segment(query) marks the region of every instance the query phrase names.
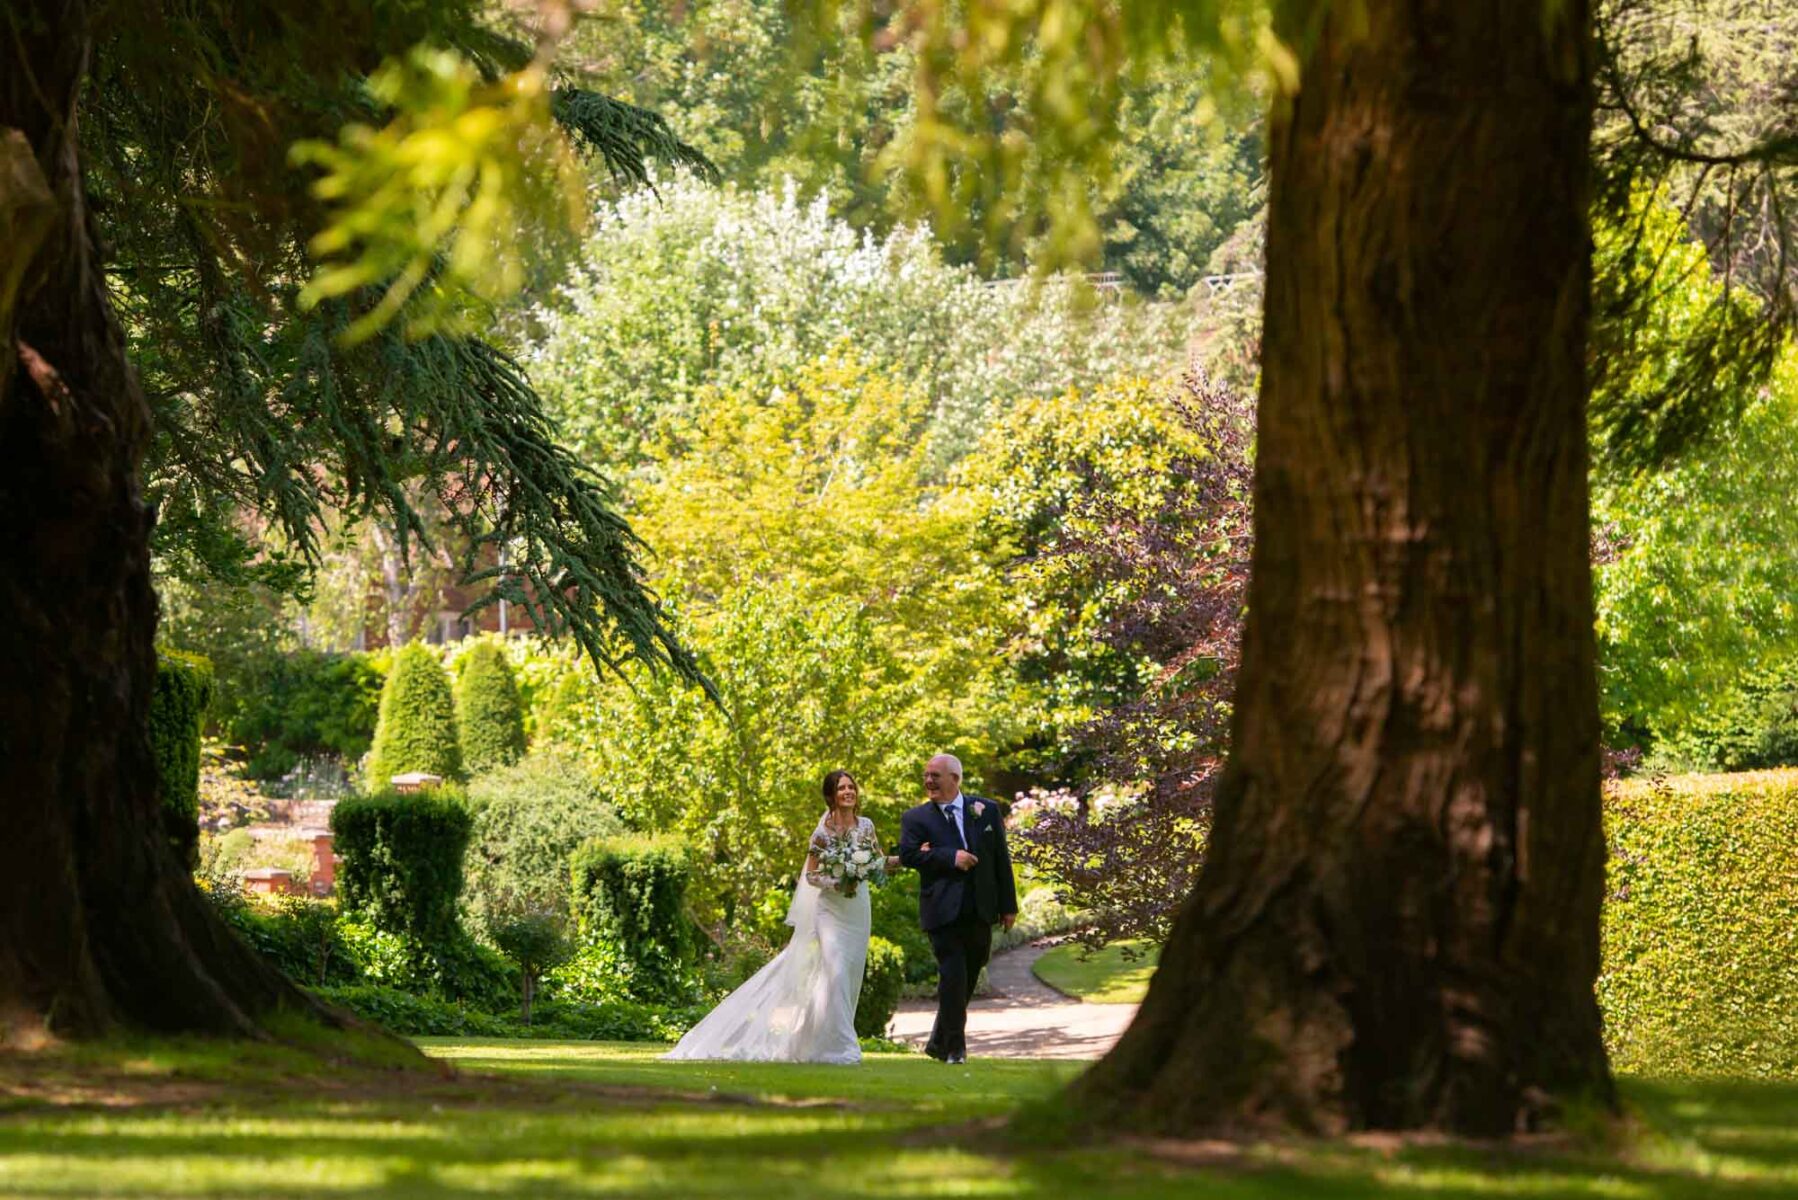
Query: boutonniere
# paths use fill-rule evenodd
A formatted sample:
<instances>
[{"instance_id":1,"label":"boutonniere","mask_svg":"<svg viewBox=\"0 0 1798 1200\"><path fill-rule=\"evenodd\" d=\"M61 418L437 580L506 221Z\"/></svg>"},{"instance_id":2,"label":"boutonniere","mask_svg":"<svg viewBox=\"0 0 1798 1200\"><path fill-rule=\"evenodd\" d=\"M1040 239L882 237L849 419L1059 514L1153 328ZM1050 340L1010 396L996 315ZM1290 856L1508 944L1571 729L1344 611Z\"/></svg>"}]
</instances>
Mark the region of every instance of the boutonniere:
<instances>
[{"instance_id":1,"label":"boutonniere","mask_svg":"<svg viewBox=\"0 0 1798 1200\"><path fill-rule=\"evenodd\" d=\"M981 801L974 801L971 807L971 811L973 816L978 819L983 815L985 806Z\"/></svg>"}]
</instances>

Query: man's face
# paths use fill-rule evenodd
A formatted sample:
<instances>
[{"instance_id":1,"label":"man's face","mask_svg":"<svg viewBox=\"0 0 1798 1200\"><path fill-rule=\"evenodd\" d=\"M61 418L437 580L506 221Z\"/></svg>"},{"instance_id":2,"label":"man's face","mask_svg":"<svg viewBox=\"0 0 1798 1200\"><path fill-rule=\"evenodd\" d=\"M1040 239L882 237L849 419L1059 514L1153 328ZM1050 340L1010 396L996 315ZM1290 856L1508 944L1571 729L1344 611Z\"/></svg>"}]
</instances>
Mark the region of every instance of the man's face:
<instances>
[{"instance_id":1,"label":"man's face","mask_svg":"<svg viewBox=\"0 0 1798 1200\"><path fill-rule=\"evenodd\" d=\"M949 769L947 765L940 760L932 759L925 767L923 779L925 795L932 801L939 804L946 803L953 799L958 789L959 777Z\"/></svg>"}]
</instances>

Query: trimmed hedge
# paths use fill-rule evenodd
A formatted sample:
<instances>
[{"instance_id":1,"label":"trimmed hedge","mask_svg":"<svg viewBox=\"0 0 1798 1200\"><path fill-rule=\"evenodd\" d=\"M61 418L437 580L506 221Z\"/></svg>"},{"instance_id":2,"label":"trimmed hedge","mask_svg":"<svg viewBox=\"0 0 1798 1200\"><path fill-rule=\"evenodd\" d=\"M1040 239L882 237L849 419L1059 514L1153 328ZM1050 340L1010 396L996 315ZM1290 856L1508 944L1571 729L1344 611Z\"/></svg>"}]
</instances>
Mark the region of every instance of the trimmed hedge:
<instances>
[{"instance_id":1,"label":"trimmed hedge","mask_svg":"<svg viewBox=\"0 0 1798 1200\"><path fill-rule=\"evenodd\" d=\"M883 1037L897 1010L906 974L906 956L903 950L886 939L877 936L870 939L865 970L855 1015L855 1032L862 1038Z\"/></svg>"},{"instance_id":2,"label":"trimmed hedge","mask_svg":"<svg viewBox=\"0 0 1798 1200\"><path fill-rule=\"evenodd\" d=\"M198 830L198 792L202 723L214 692L214 673L210 661L202 656L167 650L159 650L149 715L149 734L159 789L164 828L183 860L191 867L197 864Z\"/></svg>"},{"instance_id":3,"label":"trimmed hedge","mask_svg":"<svg viewBox=\"0 0 1798 1200\"><path fill-rule=\"evenodd\" d=\"M455 708L460 733L463 763L468 771L476 774L515 764L525 753L524 713L512 668L502 647L491 640L480 640L460 659L455 691Z\"/></svg>"},{"instance_id":4,"label":"trimmed hedge","mask_svg":"<svg viewBox=\"0 0 1798 1200\"><path fill-rule=\"evenodd\" d=\"M463 778L463 762L454 704L448 676L436 655L419 643L409 643L398 651L382 691L368 773L371 791L386 787L393 775L425 771L451 781Z\"/></svg>"},{"instance_id":5,"label":"trimmed hedge","mask_svg":"<svg viewBox=\"0 0 1798 1200\"><path fill-rule=\"evenodd\" d=\"M458 788L446 787L407 793L389 791L346 799L335 806L331 818L336 850L342 859L336 882L344 911L366 917L375 928L427 944L448 943L462 934L456 916L463 880L463 857L470 838L473 821Z\"/></svg>"},{"instance_id":6,"label":"trimmed hedge","mask_svg":"<svg viewBox=\"0 0 1798 1200\"><path fill-rule=\"evenodd\" d=\"M688 847L670 837L633 836L590 839L579 847L570 859L572 900L582 942L610 943L629 966L633 996L643 1001L663 1001L679 998L686 989L686 977L699 940L685 912L685 895L692 874Z\"/></svg>"},{"instance_id":7,"label":"trimmed hedge","mask_svg":"<svg viewBox=\"0 0 1798 1200\"><path fill-rule=\"evenodd\" d=\"M1610 787L1605 802L1610 845L1609 886L1603 929L1604 968L1597 987L1613 1063L1622 1072L1798 1078L1798 770L1680 778L1660 782L1632 781Z\"/></svg>"}]
</instances>

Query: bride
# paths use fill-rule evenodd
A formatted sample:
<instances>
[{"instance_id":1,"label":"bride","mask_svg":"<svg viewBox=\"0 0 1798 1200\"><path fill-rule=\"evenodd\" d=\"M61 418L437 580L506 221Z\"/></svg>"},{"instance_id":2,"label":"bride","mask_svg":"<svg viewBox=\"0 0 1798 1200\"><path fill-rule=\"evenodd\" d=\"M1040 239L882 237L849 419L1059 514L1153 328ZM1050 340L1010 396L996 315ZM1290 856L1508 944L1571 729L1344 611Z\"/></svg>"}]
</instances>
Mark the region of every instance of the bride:
<instances>
[{"instance_id":1,"label":"bride","mask_svg":"<svg viewBox=\"0 0 1798 1200\"><path fill-rule=\"evenodd\" d=\"M691 1029L664 1058L679 1060L779 1061L857 1064L862 1056L853 1023L871 934L869 888L864 884L845 896L820 869L819 853L842 841L879 853L873 822L860 815L859 787L849 772L838 769L826 774L822 788L826 809L811 838L809 852L786 921L795 930L786 948ZM897 858L886 858L888 870L898 869Z\"/></svg>"}]
</instances>

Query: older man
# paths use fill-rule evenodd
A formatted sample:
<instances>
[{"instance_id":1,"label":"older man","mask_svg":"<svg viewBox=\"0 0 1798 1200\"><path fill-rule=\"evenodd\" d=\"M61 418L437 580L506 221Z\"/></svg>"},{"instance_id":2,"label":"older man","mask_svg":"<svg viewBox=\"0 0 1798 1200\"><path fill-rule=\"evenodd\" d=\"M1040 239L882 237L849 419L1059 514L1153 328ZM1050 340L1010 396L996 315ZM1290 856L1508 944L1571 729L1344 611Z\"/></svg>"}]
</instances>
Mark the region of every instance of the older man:
<instances>
[{"instance_id":1,"label":"older man","mask_svg":"<svg viewBox=\"0 0 1798 1200\"><path fill-rule=\"evenodd\" d=\"M961 793L962 763L952 755L938 754L927 762L922 782L927 801L903 814L899 858L920 875L920 924L931 940L939 971L938 1014L925 1053L950 1064L966 1061L966 1010L979 975L990 956L993 924L1010 929L1016 918L1017 898L1000 804Z\"/></svg>"}]
</instances>

